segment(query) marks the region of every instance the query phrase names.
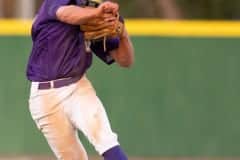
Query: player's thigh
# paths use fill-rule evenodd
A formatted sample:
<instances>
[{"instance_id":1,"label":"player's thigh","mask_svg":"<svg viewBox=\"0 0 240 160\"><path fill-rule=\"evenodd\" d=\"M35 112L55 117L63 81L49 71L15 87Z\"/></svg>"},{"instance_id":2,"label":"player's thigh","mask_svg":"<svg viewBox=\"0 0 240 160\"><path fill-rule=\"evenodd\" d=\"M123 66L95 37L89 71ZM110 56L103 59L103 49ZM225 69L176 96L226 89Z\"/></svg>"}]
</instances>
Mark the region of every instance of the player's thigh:
<instances>
[{"instance_id":1,"label":"player's thigh","mask_svg":"<svg viewBox=\"0 0 240 160\"><path fill-rule=\"evenodd\" d=\"M97 97L93 88L90 88L84 92L78 92L74 94L74 98L75 97L73 102L71 115L71 119L76 127L82 131L88 138L90 142L94 145L95 149L101 154L114 146L118 145L117 136L112 130L110 124L110 123L103 105L99 98Z\"/></svg>"},{"instance_id":2,"label":"player's thigh","mask_svg":"<svg viewBox=\"0 0 240 160\"><path fill-rule=\"evenodd\" d=\"M38 99L34 99L30 100L30 109L32 116L41 132L43 133L49 145L57 157L57 158L62 160L62 159L66 160L70 159L73 160L77 160L81 159L83 160L87 160L87 156L86 152L78 138L76 130L71 123L65 113L62 106L59 103L58 105L54 102L50 103L50 98L53 102L55 96L49 97L50 94L46 94L38 97ZM49 105L51 104L56 104L54 105Z\"/></svg>"},{"instance_id":3,"label":"player's thigh","mask_svg":"<svg viewBox=\"0 0 240 160\"><path fill-rule=\"evenodd\" d=\"M58 158L58 159L69 160L67 159L76 160L82 159L83 160L87 160L87 157L86 152L84 148L79 140L77 135L77 131L72 127L68 120L64 115L62 111L59 111L55 113L38 121L40 129L44 135L48 142L48 143L55 154Z\"/></svg>"}]
</instances>

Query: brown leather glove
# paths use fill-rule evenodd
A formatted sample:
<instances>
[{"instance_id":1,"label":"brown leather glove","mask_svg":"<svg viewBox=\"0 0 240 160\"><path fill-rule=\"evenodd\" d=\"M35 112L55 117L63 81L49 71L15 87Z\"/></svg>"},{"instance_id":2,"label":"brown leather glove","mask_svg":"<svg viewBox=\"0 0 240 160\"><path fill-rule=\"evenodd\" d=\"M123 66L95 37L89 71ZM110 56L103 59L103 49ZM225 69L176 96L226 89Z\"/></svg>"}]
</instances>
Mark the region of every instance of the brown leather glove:
<instances>
[{"instance_id":1,"label":"brown leather glove","mask_svg":"<svg viewBox=\"0 0 240 160\"><path fill-rule=\"evenodd\" d=\"M124 25L123 23L119 21L119 13L118 15L117 13L116 18L117 16L116 21L112 22L113 24L114 25L109 25L109 23L99 18L96 18L89 21L85 24L80 25L80 30L84 32L84 36L85 40L90 40L88 41L95 40L110 38L117 37L121 37L123 33Z\"/></svg>"},{"instance_id":2,"label":"brown leather glove","mask_svg":"<svg viewBox=\"0 0 240 160\"><path fill-rule=\"evenodd\" d=\"M89 1L89 5L88 3L87 7L102 7L100 6L101 4L105 8L108 19L105 18L100 15L98 16L100 17L93 18L85 23L80 25L80 29L84 32L84 36L87 53L88 52L92 51L90 49L91 42L97 40L103 40L104 51L106 51L106 42L107 38L110 38L121 37L123 33L124 29L124 25L122 22L124 21L120 21L120 17L119 13L112 10L111 6L110 9L106 7L110 4L106 4L109 2L105 2L105 4L96 2L97 1Z\"/></svg>"}]
</instances>

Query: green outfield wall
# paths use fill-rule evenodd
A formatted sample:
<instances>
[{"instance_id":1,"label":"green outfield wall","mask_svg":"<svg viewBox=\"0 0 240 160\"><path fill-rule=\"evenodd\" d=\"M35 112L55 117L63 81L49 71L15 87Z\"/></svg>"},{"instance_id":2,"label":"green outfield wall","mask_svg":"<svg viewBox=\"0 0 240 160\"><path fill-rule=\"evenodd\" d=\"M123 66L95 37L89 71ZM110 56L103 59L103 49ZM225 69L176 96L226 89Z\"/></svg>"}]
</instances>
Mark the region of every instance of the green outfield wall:
<instances>
[{"instance_id":1,"label":"green outfield wall","mask_svg":"<svg viewBox=\"0 0 240 160\"><path fill-rule=\"evenodd\" d=\"M240 156L240 51L240 38L186 38L146 37L133 37L136 54L136 63L131 69L121 69L116 65L108 66L95 58L93 67L89 70L88 74L105 106L111 120L112 127L119 135L120 142L130 156L142 155L149 156ZM39 133L31 119L28 109L29 82L25 79L25 69L31 45L31 41L29 37L0 36L0 146L0 154L7 154L15 153L20 154L44 154L50 152L43 136ZM83 135L79 135L89 150L89 153L96 154Z\"/></svg>"}]
</instances>

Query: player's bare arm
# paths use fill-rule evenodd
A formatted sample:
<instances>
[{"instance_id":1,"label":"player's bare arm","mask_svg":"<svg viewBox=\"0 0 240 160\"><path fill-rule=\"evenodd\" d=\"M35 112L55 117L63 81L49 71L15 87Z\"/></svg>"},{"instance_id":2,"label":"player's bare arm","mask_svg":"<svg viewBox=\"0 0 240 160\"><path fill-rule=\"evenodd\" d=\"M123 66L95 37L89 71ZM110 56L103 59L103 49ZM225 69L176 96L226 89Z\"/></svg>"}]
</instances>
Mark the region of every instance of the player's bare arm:
<instances>
[{"instance_id":1,"label":"player's bare arm","mask_svg":"<svg viewBox=\"0 0 240 160\"><path fill-rule=\"evenodd\" d=\"M69 5L63 6L58 9L56 13L58 19L63 22L70 24L76 25L80 25L85 23L89 20L95 18L101 18L105 21L107 22L111 21L112 15L112 13L117 13L119 8L118 5L118 4L110 2L103 2L99 7L95 8L85 7L81 7L74 5ZM108 13L111 12L111 14Z\"/></svg>"},{"instance_id":2,"label":"player's bare arm","mask_svg":"<svg viewBox=\"0 0 240 160\"><path fill-rule=\"evenodd\" d=\"M121 67L125 67L129 68L134 62L134 49L131 41L128 35L126 28L124 26L123 34L121 35L120 40L119 47L116 49L110 52L111 55L114 59Z\"/></svg>"}]
</instances>

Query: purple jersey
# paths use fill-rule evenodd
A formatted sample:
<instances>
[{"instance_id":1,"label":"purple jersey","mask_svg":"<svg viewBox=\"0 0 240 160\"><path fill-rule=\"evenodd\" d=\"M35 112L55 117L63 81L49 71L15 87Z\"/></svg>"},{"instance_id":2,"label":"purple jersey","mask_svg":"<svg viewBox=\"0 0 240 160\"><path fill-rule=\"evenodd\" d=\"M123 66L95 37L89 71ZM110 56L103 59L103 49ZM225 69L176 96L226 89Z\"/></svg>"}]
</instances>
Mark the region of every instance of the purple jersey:
<instances>
[{"instance_id":1,"label":"purple jersey","mask_svg":"<svg viewBox=\"0 0 240 160\"><path fill-rule=\"evenodd\" d=\"M39 81L37 82L48 81L63 78L71 77L82 76L91 65L92 61L92 53L86 53L85 48L83 33L80 31L80 27L77 25L72 25L61 22L56 18L56 11L60 6L73 4L76 5L82 5L82 0L45 0L42 5L37 16L35 21L32 27L32 37L33 45L27 68L27 76L30 81ZM119 42L119 38L113 39L107 39L107 52L103 52L102 42L94 42L91 46L92 51L101 59L107 64L111 64L113 61L112 57L109 55L109 51L118 48Z\"/></svg>"}]
</instances>

